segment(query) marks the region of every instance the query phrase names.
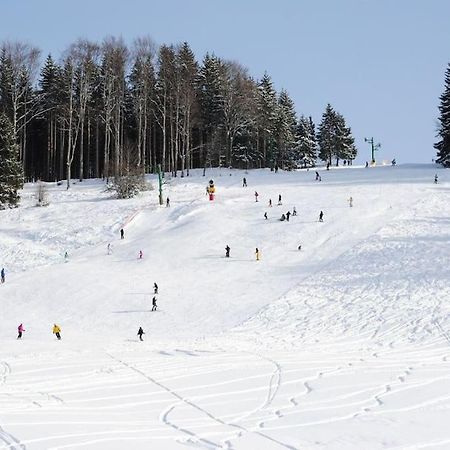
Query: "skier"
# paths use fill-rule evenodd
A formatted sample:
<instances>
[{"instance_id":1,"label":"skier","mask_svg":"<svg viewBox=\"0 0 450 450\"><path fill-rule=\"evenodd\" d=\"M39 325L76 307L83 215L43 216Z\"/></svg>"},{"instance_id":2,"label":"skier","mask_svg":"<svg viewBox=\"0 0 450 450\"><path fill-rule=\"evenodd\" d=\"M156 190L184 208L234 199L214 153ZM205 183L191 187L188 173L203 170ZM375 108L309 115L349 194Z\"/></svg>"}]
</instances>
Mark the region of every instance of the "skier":
<instances>
[{"instance_id":1,"label":"skier","mask_svg":"<svg viewBox=\"0 0 450 450\"><path fill-rule=\"evenodd\" d=\"M230 256L230 248L228 245L225 247L226 253L225 257L229 258Z\"/></svg>"},{"instance_id":2,"label":"skier","mask_svg":"<svg viewBox=\"0 0 450 450\"><path fill-rule=\"evenodd\" d=\"M289 210L286 214L286 219L289 223L290 214L291 215L290 211Z\"/></svg>"},{"instance_id":3,"label":"skier","mask_svg":"<svg viewBox=\"0 0 450 450\"><path fill-rule=\"evenodd\" d=\"M391 162L392 166L395 166L396 164L396 159L394 158Z\"/></svg>"},{"instance_id":4,"label":"skier","mask_svg":"<svg viewBox=\"0 0 450 450\"><path fill-rule=\"evenodd\" d=\"M299 252L300 251L301 251L302 246L300 244L298 247Z\"/></svg>"},{"instance_id":5,"label":"skier","mask_svg":"<svg viewBox=\"0 0 450 450\"><path fill-rule=\"evenodd\" d=\"M18 327L18 335L17 339L21 339L22 337L22 333L26 330L23 328L23 324L21 323Z\"/></svg>"},{"instance_id":6,"label":"skier","mask_svg":"<svg viewBox=\"0 0 450 450\"><path fill-rule=\"evenodd\" d=\"M55 334L58 340L61 340L61 334L60 336L61 331L60 327L56 324L54 324L52 333Z\"/></svg>"},{"instance_id":7,"label":"skier","mask_svg":"<svg viewBox=\"0 0 450 450\"><path fill-rule=\"evenodd\" d=\"M271 207L272 207L272 201L273 200L269 199L269 203L268 206Z\"/></svg>"},{"instance_id":8,"label":"skier","mask_svg":"<svg viewBox=\"0 0 450 450\"><path fill-rule=\"evenodd\" d=\"M294 205L292 215L295 216L297 216L297 213L296 208Z\"/></svg>"},{"instance_id":9,"label":"skier","mask_svg":"<svg viewBox=\"0 0 450 450\"><path fill-rule=\"evenodd\" d=\"M158 294L158 286L156 282L154 284L154 294Z\"/></svg>"},{"instance_id":10,"label":"skier","mask_svg":"<svg viewBox=\"0 0 450 450\"><path fill-rule=\"evenodd\" d=\"M281 215L280 221L285 221L286 219L286 217L284 213Z\"/></svg>"},{"instance_id":11,"label":"skier","mask_svg":"<svg viewBox=\"0 0 450 450\"><path fill-rule=\"evenodd\" d=\"M143 259L143 253L141 249L139 252L139 259Z\"/></svg>"},{"instance_id":12,"label":"skier","mask_svg":"<svg viewBox=\"0 0 450 450\"><path fill-rule=\"evenodd\" d=\"M350 208L351 207L353 207L353 199L351 196L348 200Z\"/></svg>"},{"instance_id":13,"label":"skier","mask_svg":"<svg viewBox=\"0 0 450 450\"><path fill-rule=\"evenodd\" d=\"M316 181L318 181L320 176L318 172L316 171L315 170L316 178L315 177Z\"/></svg>"},{"instance_id":14,"label":"skier","mask_svg":"<svg viewBox=\"0 0 450 450\"><path fill-rule=\"evenodd\" d=\"M267 220L268 219L267 212L264 213L264 218Z\"/></svg>"},{"instance_id":15,"label":"skier","mask_svg":"<svg viewBox=\"0 0 450 450\"><path fill-rule=\"evenodd\" d=\"M277 173L279 168L278 167L277 163L275 166L275 173Z\"/></svg>"},{"instance_id":16,"label":"skier","mask_svg":"<svg viewBox=\"0 0 450 450\"><path fill-rule=\"evenodd\" d=\"M282 205L282 199L281 194L279 194L278 199L278 205Z\"/></svg>"},{"instance_id":17,"label":"skier","mask_svg":"<svg viewBox=\"0 0 450 450\"><path fill-rule=\"evenodd\" d=\"M169 197L167 197L166 202L166 207L170 207L170 201Z\"/></svg>"},{"instance_id":18,"label":"skier","mask_svg":"<svg viewBox=\"0 0 450 450\"><path fill-rule=\"evenodd\" d=\"M245 177L243 179L243 187L247 187L247 181Z\"/></svg>"},{"instance_id":19,"label":"skier","mask_svg":"<svg viewBox=\"0 0 450 450\"><path fill-rule=\"evenodd\" d=\"M157 307L157 299L155 295L152 300L152 311L156 311Z\"/></svg>"},{"instance_id":20,"label":"skier","mask_svg":"<svg viewBox=\"0 0 450 450\"><path fill-rule=\"evenodd\" d=\"M258 202L258 195L259 195L256 190L254 196L255 194L255 202Z\"/></svg>"},{"instance_id":21,"label":"skier","mask_svg":"<svg viewBox=\"0 0 450 450\"><path fill-rule=\"evenodd\" d=\"M366 160L365 167L366 168L368 168L368 164L369 165L367 161Z\"/></svg>"},{"instance_id":22,"label":"skier","mask_svg":"<svg viewBox=\"0 0 450 450\"><path fill-rule=\"evenodd\" d=\"M326 170L329 170L330 166L330 163L327 163L326 168Z\"/></svg>"},{"instance_id":23,"label":"skier","mask_svg":"<svg viewBox=\"0 0 450 450\"><path fill-rule=\"evenodd\" d=\"M143 333L144 335L145 333L142 328L143 327L139 327L138 333L137 334L139 337L140 341L143 341L142 337Z\"/></svg>"},{"instance_id":24,"label":"skier","mask_svg":"<svg viewBox=\"0 0 450 450\"><path fill-rule=\"evenodd\" d=\"M435 184L439 183L438 182L438 176L439 175L435 174L434 181Z\"/></svg>"},{"instance_id":25,"label":"skier","mask_svg":"<svg viewBox=\"0 0 450 450\"><path fill-rule=\"evenodd\" d=\"M255 252L256 260L259 261L260 259L260 252L258 248L256 248Z\"/></svg>"},{"instance_id":26,"label":"skier","mask_svg":"<svg viewBox=\"0 0 450 450\"><path fill-rule=\"evenodd\" d=\"M120 231L121 240L122 239L124 239L124 232L123 227Z\"/></svg>"},{"instance_id":27,"label":"skier","mask_svg":"<svg viewBox=\"0 0 450 450\"><path fill-rule=\"evenodd\" d=\"M319 218L319 222L323 222L323 215L324 215L322 210L321 212L320 210Z\"/></svg>"},{"instance_id":28,"label":"skier","mask_svg":"<svg viewBox=\"0 0 450 450\"><path fill-rule=\"evenodd\" d=\"M2 284L5 283L5 270L6 269L2 268L0 274L0 280Z\"/></svg>"},{"instance_id":29,"label":"skier","mask_svg":"<svg viewBox=\"0 0 450 450\"><path fill-rule=\"evenodd\" d=\"M107 255L111 255L112 253L112 248L111 243L108 243L107 250Z\"/></svg>"}]
</instances>

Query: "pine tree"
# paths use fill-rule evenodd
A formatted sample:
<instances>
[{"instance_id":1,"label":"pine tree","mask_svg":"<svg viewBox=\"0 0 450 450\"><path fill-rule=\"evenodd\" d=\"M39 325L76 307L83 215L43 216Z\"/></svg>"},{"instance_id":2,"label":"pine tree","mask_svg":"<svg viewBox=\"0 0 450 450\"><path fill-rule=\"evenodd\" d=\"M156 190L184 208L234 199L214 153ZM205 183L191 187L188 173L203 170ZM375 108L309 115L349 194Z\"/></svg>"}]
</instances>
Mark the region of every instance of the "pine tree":
<instances>
[{"instance_id":1,"label":"pine tree","mask_svg":"<svg viewBox=\"0 0 450 450\"><path fill-rule=\"evenodd\" d=\"M275 134L277 115L277 95L270 77L266 72L258 84L258 104L257 102L258 132L259 137L258 142L258 146L262 155L263 161L266 166L270 163L273 167L274 163Z\"/></svg>"},{"instance_id":2,"label":"pine tree","mask_svg":"<svg viewBox=\"0 0 450 450\"><path fill-rule=\"evenodd\" d=\"M16 207L21 199L17 191L23 187L23 175L22 166L19 161L19 148L15 138L14 129L10 121L4 113L0 113L0 209Z\"/></svg>"},{"instance_id":3,"label":"pine tree","mask_svg":"<svg viewBox=\"0 0 450 450\"><path fill-rule=\"evenodd\" d=\"M439 108L440 114L439 120L438 135L440 139L434 146L437 151L437 162L445 167L450 167L450 63L446 70L444 91L440 97L440 104Z\"/></svg>"},{"instance_id":4,"label":"pine tree","mask_svg":"<svg viewBox=\"0 0 450 450\"><path fill-rule=\"evenodd\" d=\"M332 157L334 153L335 143L335 118L336 114L330 104L327 104L325 111L322 116L322 120L319 126L317 137L318 144L319 148L319 157L322 161L326 161L327 163L331 164Z\"/></svg>"},{"instance_id":5,"label":"pine tree","mask_svg":"<svg viewBox=\"0 0 450 450\"><path fill-rule=\"evenodd\" d=\"M280 165L284 168L291 168L293 164L295 144L295 137L297 122L294 103L285 90L281 90L278 100L276 127L276 163Z\"/></svg>"},{"instance_id":6,"label":"pine tree","mask_svg":"<svg viewBox=\"0 0 450 450\"><path fill-rule=\"evenodd\" d=\"M305 116L301 116L298 122L296 132L295 155L295 159L297 166L308 167L314 167L317 159L317 147L315 127L311 117L307 118Z\"/></svg>"}]
</instances>

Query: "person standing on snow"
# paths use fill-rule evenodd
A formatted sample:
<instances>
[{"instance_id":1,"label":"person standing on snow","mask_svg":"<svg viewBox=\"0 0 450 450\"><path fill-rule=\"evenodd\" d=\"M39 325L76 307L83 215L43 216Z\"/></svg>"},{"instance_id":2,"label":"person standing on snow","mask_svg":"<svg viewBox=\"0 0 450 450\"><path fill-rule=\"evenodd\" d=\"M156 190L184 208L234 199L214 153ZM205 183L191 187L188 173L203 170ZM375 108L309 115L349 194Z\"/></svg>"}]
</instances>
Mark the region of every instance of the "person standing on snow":
<instances>
[{"instance_id":1,"label":"person standing on snow","mask_svg":"<svg viewBox=\"0 0 450 450\"><path fill-rule=\"evenodd\" d=\"M143 253L141 249L139 252L139 259L143 259Z\"/></svg>"},{"instance_id":2,"label":"person standing on snow","mask_svg":"<svg viewBox=\"0 0 450 450\"><path fill-rule=\"evenodd\" d=\"M265 220L267 220L268 219L267 212L265 212L264 215Z\"/></svg>"},{"instance_id":3,"label":"person standing on snow","mask_svg":"<svg viewBox=\"0 0 450 450\"><path fill-rule=\"evenodd\" d=\"M60 336L61 331L60 327L56 324L54 324L53 328L52 333L55 334L58 340L61 340L61 334Z\"/></svg>"},{"instance_id":4,"label":"person standing on snow","mask_svg":"<svg viewBox=\"0 0 450 450\"><path fill-rule=\"evenodd\" d=\"M22 337L22 333L26 330L23 328L23 324L21 323L18 327L18 335L17 339L21 339Z\"/></svg>"},{"instance_id":5,"label":"person standing on snow","mask_svg":"<svg viewBox=\"0 0 450 450\"><path fill-rule=\"evenodd\" d=\"M156 311L157 307L157 299L155 295L152 300L152 311Z\"/></svg>"},{"instance_id":6,"label":"person standing on snow","mask_svg":"<svg viewBox=\"0 0 450 450\"><path fill-rule=\"evenodd\" d=\"M260 259L260 252L258 248L256 248L255 252L256 260L259 261Z\"/></svg>"},{"instance_id":7,"label":"person standing on snow","mask_svg":"<svg viewBox=\"0 0 450 450\"><path fill-rule=\"evenodd\" d=\"M137 334L139 337L140 341L143 341L142 337L143 333L144 335L145 333L142 328L143 327L139 327L138 333Z\"/></svg>"},{"instance_id":8,"label":"person standing on snow","mask_svg":"<svg viewBox=\"0 0 450 450\"><path fill-rule=\"evenodd\" d=\"M269 203L268 206L271 207L272 207L272 201L273 200L269 199Z\"/></svg>"},{"instance_id":9,"label":"person standing on snow","mask_svg":"<svg viewBox=\"0 0 450 450\"><path fill-rule=\"evenodd\" d=\"M254 196L255 194L255 202L258 202L258 195L259 195L256 190Z\"/></svg>"},{"instance_id":10,"label":"person standing on snow","mask_svg":"<svg viewBox=\"0 0 450 450\"><path fill-rule=\"evenodd\" d=\"M153 285L154 289L154 294L158 294L158 286L156 282L154 282L154 287Z\"/></svg>"},{"instance_id":11,"label":"person standing on snow","mask_svg":"<svg viewBox=\"0 0 450 450\"><path fill-rule=\"evenodd\" d=\"M290 211L289 210L286 214L286 219L289 223L290 214L291 215Z\"/></svg>"},{"instance_id":12,"label":"person standing on snow","mask_svg":"<svg viewBox=\"0 0 450 450\"><path fill-rule=\"evenodd\" d=\"M439 175L435 174L434 181L435 184L439 183L438 182L438 176Z\"/></svg>"},{"instance_id":13,"label":"person standing on snow","mask_svg":"<svg viewBox=\"0 0 450 450\"><path fill-rule=\"evenodd\" d=\"M316 170L315 174L316 176L315 180L316 178L316 181L318 181L320 176L318 172Z\"/></svg>"},{"instance_id":14,"label":"person standing on snow","mask_svg":"<svg viewBox=\"0 0 450 450\"><path fill-rule=\"evenodd\" d=\"M243 187L247 187L247 181L245 177L243 179Z\"/></svg>"},{"instance_id":15,"label":"person standing on snow","mask_svg":"<svg viewBox=\"0 0 450 450\"><path fill-rule=\"evenodd\" d=\"M278 199L278 205L282 205L282 199L281 194L279 194Z\"/></svg>"},{"instance_id":16,"label":"person standing on snow","mask_svg":"<svg viewBox=\"0 0 450 450\"><path fill-rule=\"evenodd\" d=\"M225 247L226 253L225 257L229 258L230 256L230 250L231 250L229 246L228 245Z\"/></svg>"},{"instance_id":17,"label":"person standing on snow","mask_svg":"<svg viewBox=\"0 0 450 450\"><path fill-rule=\"evenodd\" d=\"M295 205L293 208L293 213L292 214L293 216L297 216L297 213Z\"/></svg>"},{"instance_id":18,"label":"person standing on snow","mask_svg":"<svg viewBox=\"0 0 450 450\"><path fill-rule=\"evenodd\" d=\"M124 232L123 227L120 231L121 240L122 239L124 239Z\"/></svg>"},{"instance_id":19,"label":"person standing on snow","mask_svg":"<svg viewBox=\"0 0 450 450\"><path fill-rule=\"evenodd\" d=\"M5 283L5 270L3 267L0 272L0 279L2 284Z\"/></svg>"},{"instance_id":20,"label":"person standing on snow","mask_svg":"<svg viewBox=\"0 0 450 450\"><path fill-rule=\"evenodd\" d=\"M170 201L169 197L167 197L166 202L166 207L170 207Z\"/></svg>"},{"instance_id":21,"label":"person standing on snow","mask_svg":"<svg viewBox=\"0 0 450 450\"><path fill-rule=\"evenodd\" d=\"M319 218L319 222L323 222L323 215L324 215L322 210L321 212L320 210Z\"/></svg>"},{"instance_id":22,"label":"person standing on snow","mask_svg":"<svg viewBox=\"0 0 450 450\"><path fill-rule=\"evenodd\" d=\"M351 207L353 207L353 199L351 196L348 200L350 208Z\"/></svg>"}]
</instances>

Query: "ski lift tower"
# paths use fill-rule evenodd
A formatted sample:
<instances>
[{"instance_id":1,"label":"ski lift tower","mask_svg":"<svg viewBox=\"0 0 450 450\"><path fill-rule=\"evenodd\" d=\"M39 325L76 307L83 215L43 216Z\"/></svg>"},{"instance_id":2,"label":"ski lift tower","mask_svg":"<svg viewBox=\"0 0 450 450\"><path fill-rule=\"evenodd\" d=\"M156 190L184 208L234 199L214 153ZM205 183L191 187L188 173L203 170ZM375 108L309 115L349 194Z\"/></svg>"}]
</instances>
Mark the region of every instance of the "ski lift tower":
<instances>
[{"instance_id":1,"label":"ski lift tower","mask_svg":"<svg viewBox=\"0 0 450 450\"><path fill-rule=\"evenodd\" d=\"M380 143L374 144L374 138L372 137L370 138L364 138L364 141L370 144L371 146L371 163L374 164L375 164L375 151L377 151L381 148L381 144Z\"/></svg>"}]
</instances>

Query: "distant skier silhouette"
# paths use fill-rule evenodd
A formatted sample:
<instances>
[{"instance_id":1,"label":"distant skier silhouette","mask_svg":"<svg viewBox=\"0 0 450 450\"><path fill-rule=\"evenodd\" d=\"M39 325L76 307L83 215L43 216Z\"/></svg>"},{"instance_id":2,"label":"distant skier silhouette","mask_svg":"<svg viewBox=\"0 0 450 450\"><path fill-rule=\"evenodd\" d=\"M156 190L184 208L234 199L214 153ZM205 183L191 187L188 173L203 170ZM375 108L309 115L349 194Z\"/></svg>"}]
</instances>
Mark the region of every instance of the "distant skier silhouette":
<instances>
[{"instance_id":1,"label":"distant skier silhouette","mask_svg":"<svg viewBox=\"0 0 450 450\"><path fill-rule=\"evenodd\" d=\"M22 323L18 326L18 335L17 339L21 339L22 337L22 335L25 330Z\"/></svg>"},{"instance_id":2,"label":"distant skier silhouette","mask_svg":"<svg viewBox=\"0 0 450 450\"><path fill-rule=\"evenodd\" d=\"M320 211L319 218L319 222L323 222L323 215L324 217L323 211Z\"/></svg>"},{"instance_id":3,"label":"distant skier silhouette","mask_svg":"<svg viewBox=\"0 0 450 450\"><path fill-rule=\"evenodd\" d=\"M154 286L154 294L158 294L158 286L156 282L155 281L153 288Z\"/></svg>"},{"instance_id":4,"label":"distant skier silhouette","mask_svg":"<svg viewBox=\"0 0 450 450\"><path fill-rule=\"evenodd\" d=\"M52 333L55 334L58 340L61 340L61 334L60 336L61 331L60 327L56 324L54 324L53 328Z\"/></svg>"},{"instance_id":5,"label":"distant skier silhouette","mask_svg":"<svg viewBox=\"0 0 450 450\"><path fill-rule=\"evenodd\" d=\"M120 235L121 239L124 239L124 232L123 227L120 231Z\"/></svg>"},{"instance_id":6,"label":"distant skier silhouette","mask_svg":"<svg viewBox=\"0 0 450 450\"><path fill-rule=\"evenodd\" d=\"M225 257L229 258L230 256L230 248L228 245L225 247L226 253Z\"/></svg>"},{"instance_id":7,"label":"distant skier silhouette","mask_svg":"<svg viewBox=\"0 0 450 450\"><path fill-rule=\"evenodd\" d=\"M142 337L145 333L142 328L143 327L139 327L138 333L137 334L139 337L140 341L143 341Z\"/></svg>"},{"instance_id":8,"label":"distant skier silhouette","mask_svg":"<svg viewBox=\"0 0 450 450\"><path fill-rule=\"evenodd\" d=\"M152 300L152 311L156 311L157 307L157 299L155 295Z\"/></svg>"}]
</instances>

